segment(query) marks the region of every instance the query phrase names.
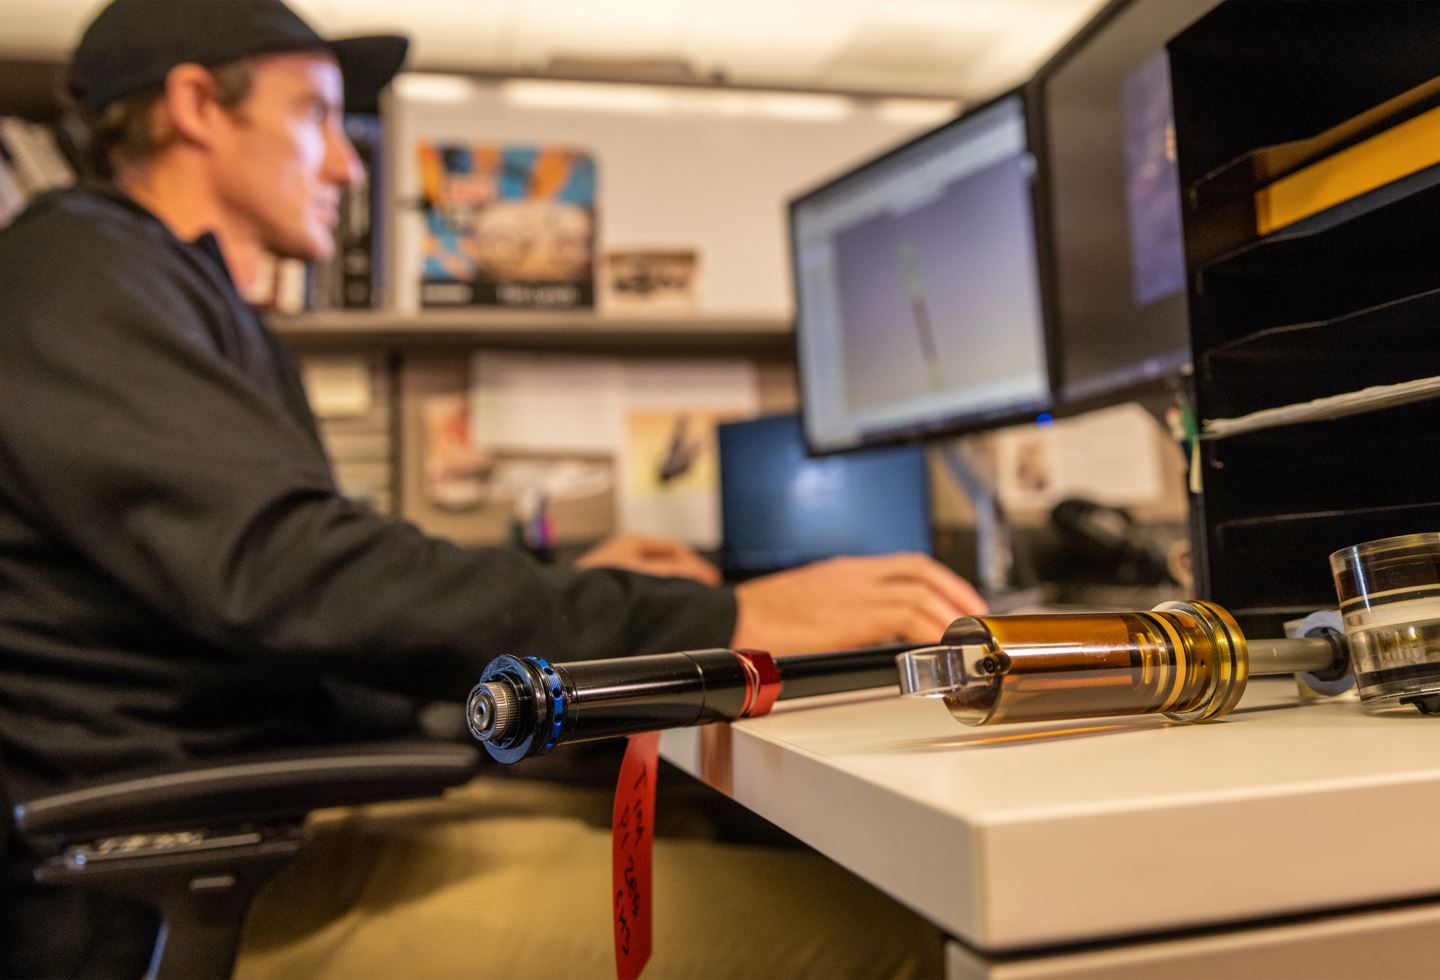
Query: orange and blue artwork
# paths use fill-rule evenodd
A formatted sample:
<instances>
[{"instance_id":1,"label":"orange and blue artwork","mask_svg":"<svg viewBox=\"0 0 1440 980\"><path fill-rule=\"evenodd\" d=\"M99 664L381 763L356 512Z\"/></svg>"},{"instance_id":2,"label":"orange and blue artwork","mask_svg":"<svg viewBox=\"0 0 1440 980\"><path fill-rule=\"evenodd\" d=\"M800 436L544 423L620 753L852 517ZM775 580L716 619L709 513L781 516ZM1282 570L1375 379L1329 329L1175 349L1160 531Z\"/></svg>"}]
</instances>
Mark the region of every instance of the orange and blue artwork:
<instances>
[{"instance_id":1,"label":"orange and blue artwork","mask_svg":"<svg viewBox=\"0 0 1440 980\"><path fill-rule=\"evenodd\" d=\"M593 157L585 151L568 148L486 144L458 145L425 141L419 145L419 169L424 230L421 297L423 306L477 305L552 308L581 308L594 306L594 261L596 234L596 169Z\"/></svg>"}]
</instances>

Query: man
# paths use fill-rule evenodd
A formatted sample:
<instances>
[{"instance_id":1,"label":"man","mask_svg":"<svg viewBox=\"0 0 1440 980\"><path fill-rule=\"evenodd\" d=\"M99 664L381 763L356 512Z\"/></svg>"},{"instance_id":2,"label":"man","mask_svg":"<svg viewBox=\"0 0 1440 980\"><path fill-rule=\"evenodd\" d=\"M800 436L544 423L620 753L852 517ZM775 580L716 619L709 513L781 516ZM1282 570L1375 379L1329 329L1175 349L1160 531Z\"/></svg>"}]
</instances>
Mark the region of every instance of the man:
<instances>
[{"instance_id":1,"label":"man","mask_svg":"<svg viewBox=\"0 0 1440 980\"><path fill-rule=\"evenodd\" d=\"M639 538L617 538L573 570L544 567L511 550L460 548L350 502L337 491L291 359L239 298L263 251L313 261L330 255L340 192L358 177L358 161L340 126L345 86L376 92L400 67L405 41L390 36L326 43L278 0L114 0L87 29L74 54L73 76L113 182L40 198L0 236L0 470L0 755L12 795L129 768L245 749L390 736L413 731L419 703L462 697L486 662L501 652L565 660L730 645L790 652L856 645L898 636L921 641L937 638L952 619L981 607L973 589L938 564L914 555L834 561L728 589L701 584L711 572L684 548Z\"/></svg>"}]
</instances>

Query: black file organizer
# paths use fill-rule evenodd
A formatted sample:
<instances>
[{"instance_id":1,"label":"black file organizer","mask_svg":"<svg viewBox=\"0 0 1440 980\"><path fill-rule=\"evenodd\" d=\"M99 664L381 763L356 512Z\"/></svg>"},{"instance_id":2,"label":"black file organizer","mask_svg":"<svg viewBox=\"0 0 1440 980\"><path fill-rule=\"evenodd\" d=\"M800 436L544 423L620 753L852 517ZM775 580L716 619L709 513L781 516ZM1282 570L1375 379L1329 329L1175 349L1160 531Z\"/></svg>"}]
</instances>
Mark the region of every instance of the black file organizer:
<instances>
[{"instance_id":1,"label":"black file organizer","mask_svg":"<svg viewBox=\"0 0 1440 980\"><path fill-rule=\"evenodd\" d=\"M1227 418L1379 385L1440 375L1440 167L1421 171L1262 237L1257 231L1255 193L1268 183L1440 105L1440 3L1346 2L1247 3L1230 0L1169 43L1180 175L1185 198L1185 227L1196 414L1201 419ZM1200 593L1229 607L1255 635L1278 635L1284 621L1336 603L1326 558L1339 548L1382 537L1440 529L1440 401L1432 400L1202 441L1203 491L1195 503L1195 553Z\"/></svg>"}]
</instances>

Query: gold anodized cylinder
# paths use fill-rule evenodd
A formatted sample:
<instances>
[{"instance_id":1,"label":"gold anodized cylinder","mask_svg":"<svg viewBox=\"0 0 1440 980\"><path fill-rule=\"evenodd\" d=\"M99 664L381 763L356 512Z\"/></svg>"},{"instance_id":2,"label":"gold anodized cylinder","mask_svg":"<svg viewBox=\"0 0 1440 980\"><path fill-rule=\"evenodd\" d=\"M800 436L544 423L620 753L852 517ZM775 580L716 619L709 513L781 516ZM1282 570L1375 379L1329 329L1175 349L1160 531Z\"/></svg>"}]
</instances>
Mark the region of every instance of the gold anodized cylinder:
<instances>
[{"instance_id":1,"label":"gold anodized cylinder","mask_svg":"<svg viewBox=\"0 0 1440 980\"><path fill-rule=\"evenodd\" d=\"M1164 603L1147 612L965 617L950 625L941 644L963 649L966 665L988 681L951 692L944 699L954 717L970 725L1159 713L1176 720L1197 721L1224 715L1238 702L1246 687L1248 657L1243 634L1229 613L1214 604L1198 601Z\"/></svg>"}]
</instances>

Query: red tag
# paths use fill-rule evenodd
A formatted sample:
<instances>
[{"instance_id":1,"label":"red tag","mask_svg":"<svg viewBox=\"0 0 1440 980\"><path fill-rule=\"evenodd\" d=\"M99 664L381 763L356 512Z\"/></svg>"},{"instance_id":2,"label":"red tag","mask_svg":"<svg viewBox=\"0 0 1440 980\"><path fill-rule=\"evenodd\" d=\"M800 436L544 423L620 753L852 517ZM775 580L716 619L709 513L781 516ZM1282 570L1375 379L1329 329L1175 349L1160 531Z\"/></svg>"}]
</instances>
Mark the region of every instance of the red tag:
<instances>
[{"instance_id":1,"label":"red tag","mask_svg":"<svg viewBox=\"0 0 1440 980\"><path fill-rule=\"evenodd\" d=\"M637 980L652 952L652 852L656 781L658 766L659 732L631 735L619 774L612 820L612 893L617 980Z\"/></svg>"}]
</instances>

